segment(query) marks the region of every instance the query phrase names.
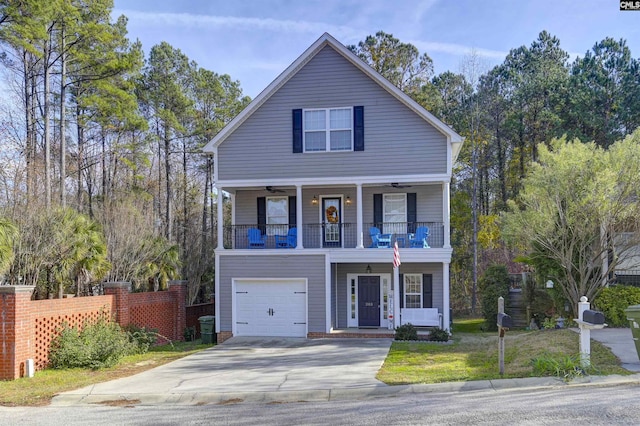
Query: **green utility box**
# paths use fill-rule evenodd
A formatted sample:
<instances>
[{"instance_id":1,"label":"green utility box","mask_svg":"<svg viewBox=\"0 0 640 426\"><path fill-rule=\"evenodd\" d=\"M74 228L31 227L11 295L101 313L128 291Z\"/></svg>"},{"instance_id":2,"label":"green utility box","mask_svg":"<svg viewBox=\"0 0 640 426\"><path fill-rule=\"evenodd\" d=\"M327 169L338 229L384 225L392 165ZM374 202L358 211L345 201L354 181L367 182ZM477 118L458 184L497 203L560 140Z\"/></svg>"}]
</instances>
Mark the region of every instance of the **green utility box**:
<instances>
[{"instance_id":1,"label":"green utility box","mask_svg":"<svg viewBox=\"0 0 640 426\"><path fill-rule=\"evenodd\" d=\"M210 344L217 343L217 337L215 333L215 316L205 316L199 317L201 335L201 339L203 344Z\"/></svg>"},{"instance_id":2,"label":"green utility box","mask_svg":"<svg viewBox=\"0 0 640 426\"><path fill-rule=\"evenodd\" d=\"M624 310L629 321L630 326L632 333L633 338L638 355L640 358L640 305L633 305Z\"/></svg>"}]
</instances>

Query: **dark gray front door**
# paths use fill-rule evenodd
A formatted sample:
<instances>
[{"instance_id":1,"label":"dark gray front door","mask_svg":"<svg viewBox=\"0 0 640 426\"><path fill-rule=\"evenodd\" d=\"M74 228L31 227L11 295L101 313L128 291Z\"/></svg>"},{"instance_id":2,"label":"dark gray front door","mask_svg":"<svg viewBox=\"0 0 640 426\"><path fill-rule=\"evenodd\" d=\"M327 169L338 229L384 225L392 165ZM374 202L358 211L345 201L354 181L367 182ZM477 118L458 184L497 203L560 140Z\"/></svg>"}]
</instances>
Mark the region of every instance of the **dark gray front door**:
<instances>
[{"instance_id":1,"label":"dark gray front door","mask_svg":"<svg viewBox=\"0 0 640 426\"><path fill-rule=\"evenodd\" d=\"M380 276L358 276L358 323L359 327L380 327Z\"/></svg>"}]
</instances>

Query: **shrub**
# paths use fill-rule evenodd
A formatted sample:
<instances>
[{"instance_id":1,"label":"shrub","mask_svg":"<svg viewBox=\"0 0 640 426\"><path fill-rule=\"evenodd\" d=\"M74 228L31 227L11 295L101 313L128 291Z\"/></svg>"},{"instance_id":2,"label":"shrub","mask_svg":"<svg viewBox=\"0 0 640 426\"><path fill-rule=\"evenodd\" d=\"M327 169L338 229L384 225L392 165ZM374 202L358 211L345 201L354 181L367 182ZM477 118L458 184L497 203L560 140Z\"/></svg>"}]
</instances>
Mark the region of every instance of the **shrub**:
<instances>
[{"instance_id":1,"label":"shrub","mask_svg":"<svg viewBox=\"0 0 640 426\"><path fill-rule=\"evenodd\" d=\"M566 381L568 381L576 377L579 377L587 373L581 366L580 355L556 355L545 352L539 357L532 359L532 363L535 375L542 376L554 376L562 378Z\"/></svg>"},{"instance_id":2,"label":"shrub","mask_svg":"<svg viewBox=\"0 0 640 426\"><path fill-rule=\"evenodd\" d=\"M126 325L125 330L130 342L134 345L136 353L142 354L147 352L152 345L156 343L158 336L157 330L148 330L144 327L141 327L131 324L127 326Z\"/></svg>"},{"instance_id":3,"label":"shrub","mask_svg":"<svg viewBox=\"0 0 640 426\"><path fill-rule=\"evenodd\" d=\"M543 328L547 328L543 325L543 321L548 317L553 316L554 312L554 302L551 296L546 289L533 289L533 299L529 302L531 317L535 318L538 325Z\"/></svg>"},{"instance_id":4,"label":"shrub","mask_svg":"<svg viewBox=\"0 0 640 426\"><path fill-rule=\"evenodd\" d=\"M510 284L507 270L504 265L494 265L489 267L479 281L479 286L483 317L484 317L487 330L497 330L498 297L503 297L505 300L505 310L507 303Z\"/></svg>"},{"instance_id":5,"label":"shrub","mask_svg":"<svg viewBox=\"0 0 640 426\"><path fill-rule=\"evenodd\" d=\"M556 321L552 318L546 317L542 323L541 326L542 328L547 330L556 328Z\"/></svg>"},{"instance_id":6,"label":"shrub","mask_svg":"<svg viewBox=\"0 0 640 426\"><path fill-rule=\"evenodd\" d=\"M417 329L410 323L409 323L396 327L395 340L418 340Z\"/></svg>"},{"instance_id":7,"label":"shrub","mask_svg":"<svg viewBox=\"0 0 640 426\"><path fill-rule=\"evenodd\" d=\"M124 356L138 351L137 345L131 343L128 336L117 323L113 322L103 316L92 324L85 324L81 330L65 324L59 335L51 342L50 365L54 368L87 368L96 369L113 366Z\"/></svg>"},{"instance_id":8,"label":"shrub","mask_svg":"<svg viewBox=\"0 0 640 426\"><path fill-rule=\"evenodd\" d=\"M611 327L628 327L628 321L624 310L631 305L640 304L640 288L631 286L618 285L602 289L598 295L594 299L593 303L595 308L603 312L605 317L605 322Z\"/></svg>"},{"instance_id":9,"label":"shrub","mask_svg":"<svg viewBox=\"0 0 640 426\"><path fill-rule=\"evenodd\" d=\"M449 339L449 332L446 330L437 327L433 329L432 329L428 338L432 341L447 342Z\"/></svg>"},{"instance_id":10,"label":"shrub","mask_svg":"<svg viewBox=\"0 0 640 426\"><path fill-rule=\"evenodd\" d=\"M195 340L196 330L195 326L188 326L190 327L185 327L183 334L185 341L193 341Z\"/></svg>"}]
</instances>

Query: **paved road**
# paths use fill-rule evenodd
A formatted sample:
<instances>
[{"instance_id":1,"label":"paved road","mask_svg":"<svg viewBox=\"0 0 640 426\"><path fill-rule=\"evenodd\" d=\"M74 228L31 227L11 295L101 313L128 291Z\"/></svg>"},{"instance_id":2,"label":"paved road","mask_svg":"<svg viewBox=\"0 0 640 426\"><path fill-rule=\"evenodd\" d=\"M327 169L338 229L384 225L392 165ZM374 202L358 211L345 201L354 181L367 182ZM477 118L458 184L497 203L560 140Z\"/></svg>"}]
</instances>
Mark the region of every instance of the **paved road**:
<instances>
[{"instance_id":1,"label":"paved road","mask_svg":"<svg viewBox=\"0 0 640 426\"><path fill-rule=\"evenodd\" d=\"M112 406L103 405L71 407L51 407L0 408L0 425L49 425L56 426L133 424L140 425L209 425L213 424L236 425L403 425L409 424L432 425L545 425L637 425L640 421L640 386L591 387L571 386L559 388L518 389L400 395L369 399L322 402L263 404L226 403L191 406Z\"/></svg>"}]
</instances>

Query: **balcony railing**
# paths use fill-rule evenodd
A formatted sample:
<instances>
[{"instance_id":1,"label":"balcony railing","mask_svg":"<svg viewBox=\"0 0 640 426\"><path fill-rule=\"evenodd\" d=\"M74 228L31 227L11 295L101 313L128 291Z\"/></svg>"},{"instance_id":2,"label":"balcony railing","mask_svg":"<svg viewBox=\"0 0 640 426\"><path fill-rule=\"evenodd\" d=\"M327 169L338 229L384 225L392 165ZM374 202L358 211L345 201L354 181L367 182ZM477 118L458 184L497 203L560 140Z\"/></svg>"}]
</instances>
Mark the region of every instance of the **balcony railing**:
<instances>
[{"instance_id":1,"label":"balcony railing","mask_svg":"<svg viewBox=\"0 0 640 426\"><path fill-rule=\"evenodd\" d=\"M358 242L357 227L356 223L340 223L336 224L320 223L308 223L297 228L297 232L302 232L303 247L307 249L330 248L356 248ZM414 238L417 227L427 226L429 230L428 245L432 248L442 248L444 244L444 226L442 222L402 222L392 223L387 222L378 224L368 223L363 224L363 230L364 248L370 248L374 246L370 235L370 229L375 226L384 234L391 234L391 247L397 241L400 248L410 247L410 240ZM277 240L282 242L289 231L290 225L262 225L252 224L248 225L224 226L224 248L229 249L249 249L248 229L259 229L264 237L263 244L251 245L251 248L275 249L280 248L293 248L285 244L277 244Z\"/></svg>"}]
</instances>

